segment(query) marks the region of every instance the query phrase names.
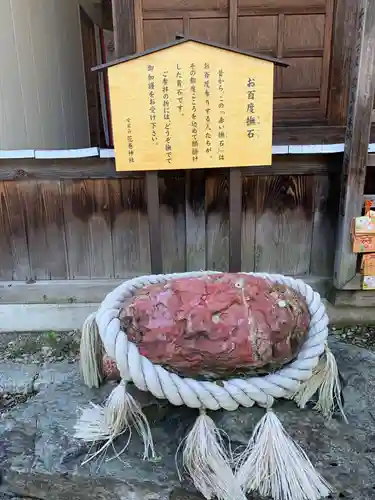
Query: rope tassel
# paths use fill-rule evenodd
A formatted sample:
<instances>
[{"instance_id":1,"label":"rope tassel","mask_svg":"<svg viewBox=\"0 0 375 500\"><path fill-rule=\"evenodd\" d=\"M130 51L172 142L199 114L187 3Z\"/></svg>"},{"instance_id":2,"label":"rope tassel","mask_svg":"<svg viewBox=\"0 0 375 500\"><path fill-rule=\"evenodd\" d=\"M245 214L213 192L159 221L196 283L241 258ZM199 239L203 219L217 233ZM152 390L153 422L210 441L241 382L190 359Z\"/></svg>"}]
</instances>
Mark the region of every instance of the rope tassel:
<instances>
[{"instance_id":1,"label":"rope tassel","mask_svg":"<svg viewBox=\"0 0 375 500\"><path fill-rule=\"evenodd\" d=\"M272 410L268 410L265 416L258 422L248 445L244 451L236 460L236 477L243 490L247 492L258 491L261 496L267 497L271 496L274 500L317 500L328 496L331 492L329 485L316 471L305 453L292 439L286 432L280 421Z\"/></svg>"},{"instance_id":2,"label":"rope tassel","mask_svg":"<svg viewBox=\"0 0 375 500\"><path fill-rule=\"evenodd\" d=\"M188 435L180 445L178 451L183 446L182 460L184 468L191 477L196 488L207 499L216 498L219 500L247 500L239 485L235 477L231 468L231 459L225 448L221 433L211 418L201 409L201 413ZM180 481L182 477L178 469Z\"/></svg>"},{"instance_id":3,"label":"rope tassel","mask_svg":"<svg viewBox=\"0 0 375 500\"><path fill-rule=\"evenodd\" d=\"M132 431L132 427L134 427L144 443L144 459L148 459L151 453L151 459L156 457L150 428L147 419L138 403L126 389L126 382L122 381L112 392L109 396L104 406L97 405L92 403L90 407L83 409L80 417L74 428L75 430L75 438L91 443L104 442L97 451L84 461L82 465L87 463L107 450L113 443L116 438L127 431L129 432L129 437L123 449L117 456L124 452L130 441Z\"/></svg>"},{"instance_id":4,"label":"rope tassel","mask_svg":"<svg viewBox=\"0 0 375 500\"><path fill-rule=\"evenodd\" d=\"M348 423L344 410L341 395L341 387L338 368L335 357L327 345L325 347L325 354L320 360L313 373L312 377L300 385L293 397L299 407L304 408L318 390L319 392L318 400L314 408L321 412L323 416L329 419L332 417L336 407L339 409L345 422Z\"/></svg>"},{"instance_id":5,"label":"rope tassel","mask_svg":"<svg viewBox=\"0 0 375 500\"><path fill-rule=\"evenodd\" d=\"M103 376L101 368L102 344L96 320L96 313L93 313L88 316L83 325L82 330L80 346L80 367L83 378L86 385L91 388L94 387L98 388L103 379Z\"/></svg>"}]
</instances>

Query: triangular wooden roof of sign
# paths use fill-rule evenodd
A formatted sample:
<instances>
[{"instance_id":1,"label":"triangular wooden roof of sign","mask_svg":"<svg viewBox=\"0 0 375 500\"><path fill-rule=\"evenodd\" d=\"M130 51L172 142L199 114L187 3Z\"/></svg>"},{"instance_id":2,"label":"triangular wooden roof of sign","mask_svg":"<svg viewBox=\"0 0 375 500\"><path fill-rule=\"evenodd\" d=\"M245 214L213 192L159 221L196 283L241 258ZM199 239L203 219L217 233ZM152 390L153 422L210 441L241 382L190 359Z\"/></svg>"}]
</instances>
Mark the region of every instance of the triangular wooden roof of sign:
<instances>
[{"instance_id":1,"label":"triangular wooden roof of sign","mask_svg":"<svg viewBox=\"0 0 375 500\"><path fill-rule=\"evenodd\" d=\"M280 66L287 67L289 66L289 64L279 59L249 51L245 51L228 46L206 41L191 37L184 37L180 35L177 35L175 40L166 44L162 45L140 52L132 54L92 68L92 71L100 71L119 64L146 56L169 48L175 46L180 45L189 41L212 47L221 49L251 57L267 61Z\"/></svg>"}]
</instances>

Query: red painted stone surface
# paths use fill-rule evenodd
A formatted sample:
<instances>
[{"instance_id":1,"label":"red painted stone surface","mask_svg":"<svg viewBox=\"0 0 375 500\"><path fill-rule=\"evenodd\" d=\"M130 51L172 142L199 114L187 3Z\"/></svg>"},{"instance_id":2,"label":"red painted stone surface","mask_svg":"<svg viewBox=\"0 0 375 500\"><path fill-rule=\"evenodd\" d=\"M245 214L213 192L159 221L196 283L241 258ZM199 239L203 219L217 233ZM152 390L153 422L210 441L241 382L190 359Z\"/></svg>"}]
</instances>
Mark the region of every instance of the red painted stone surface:
<instances>
[{"instance_id":1,"label":"red painted stone surface","mask_svg":"<svg viewBox=\"0 0 375 500\"><path fill-rule=\"evenodd\" d=\"M104 355L102 361L102 368L103 374L105 379L110 380L120 380L120 374L117 367L115 360L114 360L107 355Z\"/></svg>"},{"instance_id":2,"label":"red painted stone surface","mask_svg":"<svg viewBox=\"0 0 375 500\"><path fill-rule=\"evenodd\" d=\"M262 278L240 274L223 274L199 278L180 278L163 284L151 285L140 290L123 307L120 313L120 321L130 340L137 344L141 353L153 362L163 365L170 370L185 376L212 378L235 376L241 374L262 373L276 369L295 358L307 334L310 318L305 300L293 290L284 286L273 284Z\"/></svg>"}]
</instances>

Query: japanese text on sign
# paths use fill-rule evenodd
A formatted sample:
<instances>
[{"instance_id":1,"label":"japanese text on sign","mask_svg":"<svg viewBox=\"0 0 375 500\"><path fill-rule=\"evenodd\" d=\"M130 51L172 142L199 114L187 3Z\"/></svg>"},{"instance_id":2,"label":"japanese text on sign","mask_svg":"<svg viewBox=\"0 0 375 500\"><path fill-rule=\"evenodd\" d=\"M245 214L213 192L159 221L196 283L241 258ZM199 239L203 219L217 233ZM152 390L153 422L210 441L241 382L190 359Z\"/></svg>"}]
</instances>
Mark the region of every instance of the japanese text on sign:
<instances>
[{"instance_id":1,"label":"japanese text on sign","mask_svg":"<svg viewBox=\"0 0 375 500\"><path fill-rule=\"evenodd\" d=\"M116 168L126 170L161 170L271 164L272 150L272 115L274 67L272 63L243 55L196 45L192 50L187 43L129 61L114 67L109 74L112 119L116 157Z\"/></svg>"}]
</instances>

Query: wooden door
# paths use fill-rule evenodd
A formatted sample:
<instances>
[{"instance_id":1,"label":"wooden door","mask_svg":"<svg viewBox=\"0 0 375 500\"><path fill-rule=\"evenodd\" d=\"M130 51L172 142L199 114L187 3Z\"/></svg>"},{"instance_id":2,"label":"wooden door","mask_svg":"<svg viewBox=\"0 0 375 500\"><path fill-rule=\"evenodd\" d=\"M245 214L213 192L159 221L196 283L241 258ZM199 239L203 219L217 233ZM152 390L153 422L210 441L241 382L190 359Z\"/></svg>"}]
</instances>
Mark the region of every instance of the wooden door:
<instances>
[{"instance_id":1,"label":"wooden door","mask_svg":"<svg viewBox=\"0 0 375 500\"><path fill-rule=\"evenodd\" d=\"M97 65L97 60L95 34L95 26L93 22L83 9L80 6L80 16L84 65L85 74L89 124L90 132L90 146L105 146L104 131L101 116L100 99L98 74L90 70Z\"/></svg>"},{"instance_id":2,"label":"wooden door","mask_svg":"<svg viewBox=\"0 0 375 500\"><path fill-rule=\"evenodd\" d=\"M284 59L290 64L289 68L275 68L275 98L274 105L276 122L324 122L327 117L327 107L334 0L204 0L143 0L142 21L137 23L141 26L144 43L146 49L171 41L179 33L222 44L237 46L244 50L252 50Z\"/></svg>"}]
</instances>

